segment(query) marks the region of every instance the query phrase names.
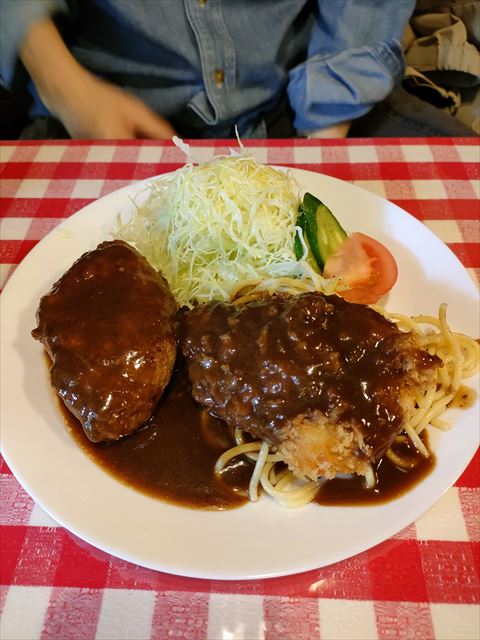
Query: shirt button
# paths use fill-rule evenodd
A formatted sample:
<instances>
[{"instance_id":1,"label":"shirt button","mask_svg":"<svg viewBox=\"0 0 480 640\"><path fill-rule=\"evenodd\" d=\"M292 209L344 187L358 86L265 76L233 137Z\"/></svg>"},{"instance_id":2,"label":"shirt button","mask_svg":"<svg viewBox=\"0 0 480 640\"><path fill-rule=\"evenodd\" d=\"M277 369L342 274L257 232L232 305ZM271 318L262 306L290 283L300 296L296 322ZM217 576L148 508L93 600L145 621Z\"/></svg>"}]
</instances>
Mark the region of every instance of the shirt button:
<instances>
[{"instance_id":1,"label":"shirt button","mask_svg":"<svg viewBox=\"0 0 480 640\"><path fill-rule=\"evenodd\" d=\"M223 69L217 68L214 72L214 79L215 83L218 88L221 88L224 82L224 73Z\"/></svg>"}]
</instances>

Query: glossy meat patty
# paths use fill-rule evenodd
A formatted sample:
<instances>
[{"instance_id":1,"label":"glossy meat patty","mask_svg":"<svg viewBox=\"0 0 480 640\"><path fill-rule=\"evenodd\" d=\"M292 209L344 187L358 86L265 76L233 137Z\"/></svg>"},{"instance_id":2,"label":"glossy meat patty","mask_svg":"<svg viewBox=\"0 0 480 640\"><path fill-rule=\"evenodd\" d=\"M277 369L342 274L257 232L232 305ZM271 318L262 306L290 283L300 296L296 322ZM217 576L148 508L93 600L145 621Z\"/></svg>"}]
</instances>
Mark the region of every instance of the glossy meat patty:
<instances>
[{"instance_id":1,"label":"glossy meat patty","mask_svg":"<svg viewBox=\"0 0 480 640\"><path fill-rule=\"evenodd\" d=\"M330 478L340 473L365 474L369 463L379 459L403 427L414 405L416 393L432 381L439 361L418 347L413 336L399 331L395 324L367 306L349 303L337 296L325 296L320 293L306 293L290 297L276 296L240 305L217 303L201 305L182 315L180 342L183 353L187 360L194 398L227 423L269 443L298 475L314 479L320 476Z\"/></svg>"},{"instance_id":2,"label":"glossy meat patty","mask_svg":"<svg viewBox=\"0 0 480 640\"><path fill-rule=\"evenodd\" d=\"M93 441L115 440L134 431L148 419L169 381L176 356L176 342L173 322L177 306L166 282L135 249L120 240L101 243L96 249L82 255L41 300L37 312L38 327L32 331L33 337L43 343L52 360L51 375L52 385L69 410L79 419L89 439Z\"/></svg>"}]
</instances>

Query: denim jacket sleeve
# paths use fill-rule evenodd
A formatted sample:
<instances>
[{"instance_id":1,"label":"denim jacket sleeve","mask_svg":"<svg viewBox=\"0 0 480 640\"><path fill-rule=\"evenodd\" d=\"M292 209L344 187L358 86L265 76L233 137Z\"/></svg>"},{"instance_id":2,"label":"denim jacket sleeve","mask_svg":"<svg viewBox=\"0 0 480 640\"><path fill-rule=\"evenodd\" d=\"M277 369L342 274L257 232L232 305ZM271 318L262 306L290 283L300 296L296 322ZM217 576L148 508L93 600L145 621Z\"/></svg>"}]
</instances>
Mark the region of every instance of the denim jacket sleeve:
<instances>
[{"instance_id":1,"label":"denim jacket sleeve","mask_svg":"<svg viewBox=\"0 0 480 640\"><path fill-rule=\"evenodd\" d=\"M56 12L65 9L65 3L61 0L0 0L0 81L5 86L10 87L12 83L18 58L18 48L31 24Z\"/></svg>"},{"instance_id":2,"label":"denim jacket sleeve","mask_svg":"<svg viewBox=\"0 0 480 640\"><path fill-rule=\"evenodd\" d=\"M405 27L414 9L415 0L318 0L316 20L310 40L307 60L290 71L288 87L289 100L295 113L295 128L302 132L320 129L364 115L378 102L384 99L401 79L404 69L403 51L400 42Z\"/></svg>"}]
</instances>

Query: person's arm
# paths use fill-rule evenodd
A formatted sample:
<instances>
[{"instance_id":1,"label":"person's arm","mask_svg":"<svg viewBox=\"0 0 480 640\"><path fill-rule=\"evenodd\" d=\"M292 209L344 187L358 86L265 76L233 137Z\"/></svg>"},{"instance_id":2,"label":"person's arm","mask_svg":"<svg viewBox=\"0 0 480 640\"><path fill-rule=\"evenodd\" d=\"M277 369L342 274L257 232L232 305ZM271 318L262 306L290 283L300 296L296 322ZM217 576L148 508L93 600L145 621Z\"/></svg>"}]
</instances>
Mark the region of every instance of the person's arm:
<instances>
[{"instance_id":1,"label":"person's arm","mask_svg":"<svg viewBox=\"0 0 480 640\"><path fill-rule=\"evenodd\" d=\"M122 89L100 79L89 72L78 63L65 45L53 22L48 18L32 23L19 47L19 55L45 105L62 123L73 138L108 139L143 138L169 138L175 133L169 122L152 111L140 100Z\"/></svg>"},{"instance_id":2,"label":"person's arm","mask_svg":"<svg viewBox=\"0 0 480 640\"><path fill-rule=\"evenodd\" d=\"M316 21L313 28L306 62L292 69L289 76L288 95L295 114L294 126L303 135L310 137L344 137L348 132L351 121L367 113L377 103L384 99L402 78L404 69L403 53L400 42L405 27L414 9L415 0L397 0L390 2L383 0L367 0L353 2L349 0L318 0Z\"/></svg>"}]
</instances>

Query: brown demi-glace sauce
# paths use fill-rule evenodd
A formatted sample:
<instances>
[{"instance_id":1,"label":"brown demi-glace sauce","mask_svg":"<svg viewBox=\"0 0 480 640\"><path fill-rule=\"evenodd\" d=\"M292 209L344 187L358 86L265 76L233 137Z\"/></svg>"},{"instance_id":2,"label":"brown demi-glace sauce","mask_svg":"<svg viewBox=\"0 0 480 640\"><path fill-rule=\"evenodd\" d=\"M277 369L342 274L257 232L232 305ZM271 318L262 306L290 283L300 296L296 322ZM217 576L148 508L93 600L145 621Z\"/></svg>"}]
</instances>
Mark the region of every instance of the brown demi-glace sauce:
<instances>
[{"instance_id":1,"label":"brown demi-glace sauce","mask_svg":"<svg viewBox=\"0 0 480 640\"><path fill-rule=\"evenodd\" d=\"M233 436L224 422L213 417L191 398L187 376L183 366L177 366L170 384L152 417L143 429L116 442L104 443L92 443L86 437L80 424L59 400L63 415L70 431L81 448L101 467L128 486L168 502L192 508L221 510L235 508L248 501L247 492L253 464L246 459L238 459L232 469L218 477L214 471L215 462L221 453L235 444ZM364 479L358 476L344 479L337 478L324 483L315 500L317 503L332 505L356 505L387 502L406 492L430 472L435 464L433 456L426 460L406 445L406 450L398 452L412 457L416 462L415 468L407 472L399 470L386 457L376 466L378 482L374 490L367 491L364 487Z\"/></svg>"},{"instance_id":2,"label":"brown demi-glace sauce","mask_svg":"<svg viewBox=\"0 0 480 640\"><path fill-rule=\"evenodd\" d=\"M366 489L364 478L357 475L347 478L335 478L324 483L315 499L317 503L327 505L353 505L376 504L392 500L405 493L419 482L431 472L435 465L435 456L431 453L429 458L423 457L415 448L408 439L398 445L394 444L392 448L402 459L411 462L412 468L405 470L398 467L385 455L374 467L377 483L374 489ZM422 435L422 440L428 449L428 435L425 430Z\"/></svg>"},{"instance_id":3,"label":"brown demi-glace sauce","mask_svg":"<svg viewBox=\"0 0 480 640\"><path fill-rule=\"evenodd\" d=\"M461 385L455 395L451 402L449 403L449 407L454 407L462 409L466 409L474 405L477 395L474 389Z\"/></svg>"},{"instance_id":4,"label":"brown demi-glace sauce","mask_svg":"<svg viewBox=\"0 0 480 640\"><path fill-rule=\"evenodd\" d=\"M73 436L84 451L98 464L122 482L145 493L173 503L195 508L210 509L224 509L237 507L248 501L247 493L248 483L253 467L248 461L241 461L230 473L217 477L214 471L215 462L221 453L235 444L233 437L224 423L213 417L194 401L189 391L188 377L183 367L177 366L171 381L153 415L144 427L129 436L113 442L91 443L85 435L79 421L60 403L65 420Z\"/></svg>"}]
</instances>

